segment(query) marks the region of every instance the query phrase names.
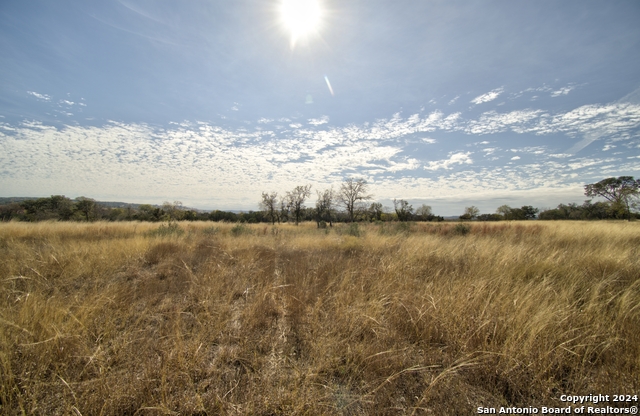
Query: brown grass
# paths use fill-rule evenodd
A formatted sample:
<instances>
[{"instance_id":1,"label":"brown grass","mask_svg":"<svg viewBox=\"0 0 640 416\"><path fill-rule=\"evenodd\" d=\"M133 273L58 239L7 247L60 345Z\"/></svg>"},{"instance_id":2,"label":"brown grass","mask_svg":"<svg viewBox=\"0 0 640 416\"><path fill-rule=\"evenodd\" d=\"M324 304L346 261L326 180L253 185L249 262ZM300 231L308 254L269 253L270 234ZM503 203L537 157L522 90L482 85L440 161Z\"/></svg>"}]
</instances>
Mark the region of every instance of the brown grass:
<instances>
[{"instance_id":1,"label":"brown grass","mask_svg":"<svg viewBox=\"0 0 640 416\"><path fill-rule=\"evenodd\" d=\"M180 223L181 234L150 224L9 223L0 225L0 410L5 414L147 415L158 414L323 414L334 415L409 414L474 415L477 407L524 406L562 406L560 394L637 394L640 386L640 224L617 222L581 223L531 223L472 224L465 234L453 224L359 225L360 237L349 235L349 227L340 224L329 231L316 229L314 224L238 227L230 224Z\"/></svg>"}]
</instances>

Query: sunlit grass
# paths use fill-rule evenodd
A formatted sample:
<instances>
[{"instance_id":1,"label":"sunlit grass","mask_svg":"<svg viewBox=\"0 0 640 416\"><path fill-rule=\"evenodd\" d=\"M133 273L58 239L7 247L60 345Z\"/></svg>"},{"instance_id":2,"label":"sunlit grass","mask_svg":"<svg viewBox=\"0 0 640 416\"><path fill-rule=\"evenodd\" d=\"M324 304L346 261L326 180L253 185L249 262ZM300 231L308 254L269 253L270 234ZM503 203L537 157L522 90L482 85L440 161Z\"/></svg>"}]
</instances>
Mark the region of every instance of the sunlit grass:
<instances>
[{"instance_id":1,"label":"sunlit grass","mask_svg":"<svg viewBox=\"0 0 640 416\"><path fill-rule=\"evenodd\" d=\"M333 228L317 229L315 224L249 225L180 222L175 226L139 223L9 223L0 225L0 407L4 414L382 414L475 414L477 406L557 406L560 394L635 394L640 386L640 230L637 223L615 222L470 224L465 232L452 223L384 224L336 224Z\"/></svg>"}]
</instances>

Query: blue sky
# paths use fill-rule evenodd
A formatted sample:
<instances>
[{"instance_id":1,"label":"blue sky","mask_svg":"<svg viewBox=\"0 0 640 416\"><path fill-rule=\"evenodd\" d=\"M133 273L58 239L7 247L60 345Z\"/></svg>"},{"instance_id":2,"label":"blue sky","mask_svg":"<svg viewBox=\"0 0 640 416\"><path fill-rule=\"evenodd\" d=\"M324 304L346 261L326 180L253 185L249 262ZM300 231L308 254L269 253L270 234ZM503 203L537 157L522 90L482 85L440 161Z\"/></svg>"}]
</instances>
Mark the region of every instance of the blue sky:
<instances>
[{"instance_id":1,"label":"blue sky","mask_svg":"<svg viewBox=\"0 0 640 416\"><path fill-rule=\"evenodd\" d=\"M159 203L180 199L185 205L205 209L257 209L262 190L284 192L308 183L314 191L337 186L347 177L365 178L375 199L390 207L392 198L406 198L414 207L427 203L440 215L460 215L466 206L477 205L483 213L494 212L499 205L553 207L560 203L584 201L583 186L611 176L640 174L640 1L381 1L375 0L321 1L322 16L318 28L292 45L291 35L280 18L280 1L164 0L24 1L8 0L0 3L0 196L84 195L101 200Z\"/></svg>"}]
</instances>

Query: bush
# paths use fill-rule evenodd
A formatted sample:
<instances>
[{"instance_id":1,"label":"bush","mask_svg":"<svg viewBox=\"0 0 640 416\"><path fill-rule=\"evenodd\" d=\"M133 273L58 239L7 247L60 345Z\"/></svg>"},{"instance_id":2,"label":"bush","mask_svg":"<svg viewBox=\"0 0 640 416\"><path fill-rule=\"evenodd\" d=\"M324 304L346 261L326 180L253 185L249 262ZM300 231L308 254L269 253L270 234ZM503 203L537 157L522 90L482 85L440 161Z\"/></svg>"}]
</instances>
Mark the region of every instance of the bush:
<instances>
[{"instance_id":1,"label":"bush","mask_svg":"<svg viewBox=\"0 0 640 416\"><path fill-rule=\"evenodd\" d=\"M251 234L251 230L243 223L239 223L230 229L231 233L234 236L239 236L243 234Z\"/></svg>"},{"instance_id":2,"label":"bush","mask_svg":"<svg viewBox=\"0 0 640 416\"><path fill-rule=\"evenodd\" d=\"M361 231L359 227L358 223L350 223L347 228L345 233L352 236L356 237L360 237L361 235Z\"/></svg>"},{"instance_id":3,"label":"bush","mask_svg":"<svg viewBox=\"0 0 640 416\"><path fill-rule=\"evenodd\" d=\"M185 231L181 229L177 223L171 221L171 223L159 225L161 226L154 230L153 230L148 233L149 236L163 237L170 236L181 236Z\"/></svg>"},{"instance_id":4,"label":"bush","mask_svg":"<svg viewBox=\"0 0 640 416\"><path fill-rule=\"evenodd\" d=\"M461 223L457 223L453 230L454 234L459 235L466 235L470 232L471 228L468 224Z\"/></svg>"}]
</instances>

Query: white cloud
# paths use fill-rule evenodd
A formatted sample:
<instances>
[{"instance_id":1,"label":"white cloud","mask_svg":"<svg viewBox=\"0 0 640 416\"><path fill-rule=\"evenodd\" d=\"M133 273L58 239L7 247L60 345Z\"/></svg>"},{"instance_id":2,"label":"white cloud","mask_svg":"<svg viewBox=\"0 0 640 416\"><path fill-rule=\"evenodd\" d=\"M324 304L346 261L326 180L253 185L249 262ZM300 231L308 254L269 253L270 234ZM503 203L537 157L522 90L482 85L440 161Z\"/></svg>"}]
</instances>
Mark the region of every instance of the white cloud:
<instances>
[{"instance_id":1,"label":"white cloud","mask_svg":"<svg viewBox=\"0 0 640 416\"><path fill-rule=\"evenodd\" d=\"M155 198L161 202L165 199L193 200L198 195L209 206L225 209L255 209L256 196L266 189L287 189L299 184L300 178L321 187L339 183L345 175L366 174L376 186L387 183L390 190L375 196L404 194L400 188L415 190L415 195L439 195L443 198L459 195L466 197L483 189L482 195L524 189L560 189L575 181L599 180L606 169L615 169L621 172L640 170L637 148L637 129L640 125L640 105L628 103L582 106L571 111L552 114L534 108L503 113L485 112L476 119L464 119L461 113L446 114L440 111L403 117L398 112L389 118L363 124L333 127L326 116L301 122L296 119L280 119L283 130L279 130L272 119L261 118L250 126L227 128L203 122L172 123L167 129L147 125L111 122L101 127L66 126L58 128L33 121L0 125L0 164L3 168L0 191L6 194L28 193L34 195L57 193L102 197L114 195L136 201ZM627 153L619 156L608 153L609 159L575 159L568 151L563 153L541 146L508 145L493 137L483 141L469 140L484 155L475 164L471 153L455 149L455 142L441 136L448 132L463 134L490 134L504 132L541 135L561 133L586 141L607 137L607 143L622 143L618 147ZM430 144L440 143L451 151L444 160L429 161L417 153L407 156L409 142ZM497 166L490 160L520 160L516 154L528 154L533 163ZM440 130L438 140L428 137Z\"/></svg>"},{"instance_id":2,"label":"white cloud","mask_svg":"<svg viewBox=\"0 0 640 416\"><path fill-rule=\"evenodd\" d=\"M27 91L27 94L31 95L41 100L46 101L50 101L52 97L46 94L42 94L35 92L31 91Z\"/></svg>"},{"instance_id":3,"label":"white cloud","mask_svg":"<svg viewBox=\"0 0 640 416\"><path fill-rule=\"evenodd\" d=\"M472 120L467 122L465 126L461 127L467 134L494 134L511 130L517 133L524 133L528 129L532 128L532 123L538 120L543 113L542 110L534 110L528 109L526 110L519 110L506 113L499 113L492 111L483 113L478 120Z\"/></svg>"},{"instance_id":4,"label":"white cloud","mask_svg":"<svg viewBox=\"0 0 640 416\"><path fill-rule=\"evenodd\" d=\"M473 162L469 155L472 153L470 152L461 152L452 154L448 159L437 161L431 161L424 169L432 171L443 169L448 170L452 169L452 165L465 164L472 164Z\"/></svg>"},{"instance_id":5,"label":"white cloud","mask_svg":"<svg viewBox=\"0 0 640 416\"><path fill-rule=\"evenodd\" d=\"M562 95L566 95L571 91L576 88L576 87L572 85L570 86L569 86L561 88L558 90L551 92L551 97L558 97Z\"/></svg>"},{"instance_id":6,"label":"white cloud","mask_svg":"<svg viewBox=\"0 0 640 416\"><path fill-rule=\"evenodd\" d=\"M496 99L504 90L504 88L498 88L477 97L472 100L471 99L471 103L476 104L476 105L492 101Z\"/></svg>"},{"instance_id":7,"label":"white cloud","mask_svg":"<svg viewBox=\"0 0 640 416\"><path fill-rule=\"evenodd\" d=\"M326 124L329 122L329 117L325 115L320 118L314 119L309 119L307 123L315 126Z\"/></svg>"},{"instance_id":8,"label":"white cloud","mask_svg":"<svg viewBox=\"0 0 640 416\"><path fill-rule=\"evenodd\" d=\"M514 160L519 160L521 159L520 156L515 156L513 157L509 160L516 161Z\"/></svg>"}]
</instances>

